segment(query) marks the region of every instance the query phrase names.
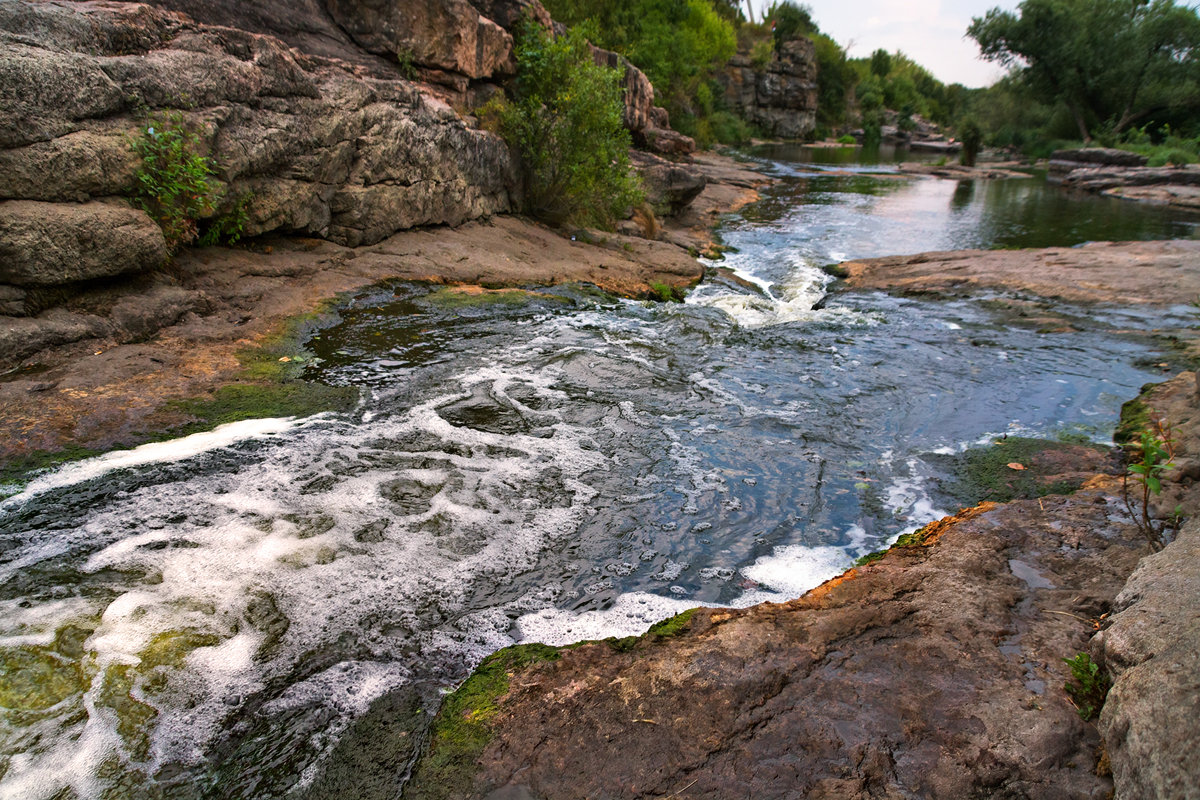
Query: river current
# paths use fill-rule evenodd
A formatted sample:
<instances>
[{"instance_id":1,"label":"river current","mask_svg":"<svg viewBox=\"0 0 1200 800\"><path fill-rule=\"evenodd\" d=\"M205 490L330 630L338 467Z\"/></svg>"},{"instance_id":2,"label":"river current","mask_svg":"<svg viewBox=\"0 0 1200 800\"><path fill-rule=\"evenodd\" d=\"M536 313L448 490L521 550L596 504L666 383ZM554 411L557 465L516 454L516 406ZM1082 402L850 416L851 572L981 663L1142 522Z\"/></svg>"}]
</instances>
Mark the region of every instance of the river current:
<instances>
[{"instance_id":1,"label":"river current","mask_svg":"<svg viewBox=\"0 0 1200 800\"><path fill-rule=\"evenodd\" d=\"M958 508L938 458L1005 434L1109 440L1122 402L1157 376L1159 311L1053 305L994 292L942 300L842 291L822 268L846 259L963 247L1071 245L1090 240L1197 236L1195 221L1160 209L1064 195L1035 179L960 183L877 175L828 155L784 147L753 156L780 180L759 203L726 221L721 233L731 251L682 305L621 301L581 288L554 289L543 299L448 308L419 286L397 284L360 292L310 344L308 379L362 388L356 410L304 419L252 421L79 463L40 476L0 507L0 798L196 797L240 798L389 796L354 784L383 777L399 786L406 763L374 763L330 789L348 750L378 734L366 721L384 714L390 699L405 695L427 712L486 654L517 641L566 642L634 633L687 607L792 599L899 535ZM1059 324L1047 326L1030 309L1052 312Z\"/></svg>"}]
</instances>

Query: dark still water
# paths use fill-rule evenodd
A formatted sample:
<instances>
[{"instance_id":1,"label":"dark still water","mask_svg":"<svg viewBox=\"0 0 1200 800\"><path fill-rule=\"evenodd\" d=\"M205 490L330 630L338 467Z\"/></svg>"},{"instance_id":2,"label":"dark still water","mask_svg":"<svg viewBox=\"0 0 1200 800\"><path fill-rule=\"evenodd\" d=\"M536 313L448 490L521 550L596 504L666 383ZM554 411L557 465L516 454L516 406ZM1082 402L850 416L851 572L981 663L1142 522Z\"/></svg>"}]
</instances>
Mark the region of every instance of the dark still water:
<instances>
[{"instance_id":1,"label":"dark still water","mask_svg":"<svg viewBox=\"0 0 1200 800\"><path fill-rule=\"evenodd\" d=\"M1156 375L1141 367L1156 353L1148 329L1164 320L1121 309L1036 306L1070 325L1039 326L1008 296L936 302L830 290L821 266L848 258L960 247L1073 244L1088 238L1192 236L1196 226L1162 210L1067 197L1034 180L971 184L877 176L786 160L776 151L767 166L782 179L763 201L727 223L723 239L736 249L682 305L617 301L577 288L531 302L454 307L422 287L399 285L364 292L312 343L311 379L364 388L364 402L351 414L252 422L63 468L0 504L0 798L191 798L362 797L404 774L404 756L351 758L387 745L363 719L387 716L403 696L433 712L438 698L488 652L518 640L565 641L633 633L685 607L793 598L905 531L953 510L953 499L934 492L934 458L1002 433L1110 437L1121 403Z\"/></svg>"}]
</instances>

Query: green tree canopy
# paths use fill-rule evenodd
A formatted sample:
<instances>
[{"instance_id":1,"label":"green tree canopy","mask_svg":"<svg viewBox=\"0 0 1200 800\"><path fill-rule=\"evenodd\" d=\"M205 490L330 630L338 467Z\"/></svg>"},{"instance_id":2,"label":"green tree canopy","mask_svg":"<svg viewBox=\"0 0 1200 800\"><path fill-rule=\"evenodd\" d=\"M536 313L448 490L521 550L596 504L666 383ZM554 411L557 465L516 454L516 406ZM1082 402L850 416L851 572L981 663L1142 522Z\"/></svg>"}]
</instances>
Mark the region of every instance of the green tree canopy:
<instances>
[{"instance_id":1,"label":"green tree canopy","mask_svg":"<svg viewBox=\"0 0 1200 800\"><path fill-rule=\"evenodd\" d=\"M732 23L728 18L728 5L717 0L548 0L545 4L555 19L572 26L583 26L590 39L599 46L625 55L649 77L655 88L659 101L673 113L694 113L695 98L701 85L735 53L736 37Z\"/></svg>"},{"instance_id":2,"label":"green tree canopy","mask_svg":"<svg viewBox=\"0 0 1200 800\"><path fill-rule=\"evenodd\" d=\"M1048 103L1062 103L1069 111L1083 139L1089 142L1097 125L1111 126L1112 133L1119 133L1133 124L1164 110L1200 107L1200 19L1194 9L1176 5L1174 0L1024 0L1015 13L995 8L972 22L967 33L978 42L984 57L1015 69L1036 97Z\"/></svg>"}]
</instances>

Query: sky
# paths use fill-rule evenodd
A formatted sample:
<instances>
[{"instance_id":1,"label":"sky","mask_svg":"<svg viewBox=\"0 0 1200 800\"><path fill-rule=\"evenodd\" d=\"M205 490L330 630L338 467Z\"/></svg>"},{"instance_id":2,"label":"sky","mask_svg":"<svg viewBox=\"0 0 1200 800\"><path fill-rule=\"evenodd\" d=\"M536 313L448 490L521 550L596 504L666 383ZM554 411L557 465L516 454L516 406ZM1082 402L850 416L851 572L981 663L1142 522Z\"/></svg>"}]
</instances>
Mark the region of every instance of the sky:
<instances>
[{"instance_id":1,"label":"sky","mask_svg":"<svg viewBox=\"0 0 1200 800\"><path fill-rule=\"evenodd\" d=\"M848 49L850 57L866 57L879 47L891 52L899 50L929 70L944 83L961 83L969 87L986 86L1000 78L1004 72L999 66L980 59L976 43L964 35L973 17L984 15L992 7L1014 10L1019 0L801 0L812 8L814 20L823 32ZM756 19L771 0L743 0L743 9L748 1L754 7Z\"/></svg>"}]
</instances>

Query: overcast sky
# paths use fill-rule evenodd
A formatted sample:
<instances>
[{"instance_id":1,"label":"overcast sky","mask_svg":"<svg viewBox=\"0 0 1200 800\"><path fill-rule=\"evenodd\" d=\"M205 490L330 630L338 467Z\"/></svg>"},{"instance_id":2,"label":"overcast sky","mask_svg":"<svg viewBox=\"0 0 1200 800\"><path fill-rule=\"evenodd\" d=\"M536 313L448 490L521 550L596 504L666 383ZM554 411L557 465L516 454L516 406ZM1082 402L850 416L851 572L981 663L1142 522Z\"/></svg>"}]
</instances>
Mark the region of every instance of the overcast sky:
<instances>
[{"instance_id":1,"label":"overcast sky","mask_svg":"<svg viewBox=\"0 0 1200 800\"><path fill-rule=\"evenodd\" d=\"M969 87L986 86L1003 75L998 65L979 60L977 43L964 36L973 16L983 16L992 6L1015 10L1018 0L806 0L820 29L843 46L849 45L850 57L864 57L880 47L892 53L898 49L929 70L944 83L961 83ZM753 4L756 19L769 0L742 0Z\"/></svg>"}]
</instances>

